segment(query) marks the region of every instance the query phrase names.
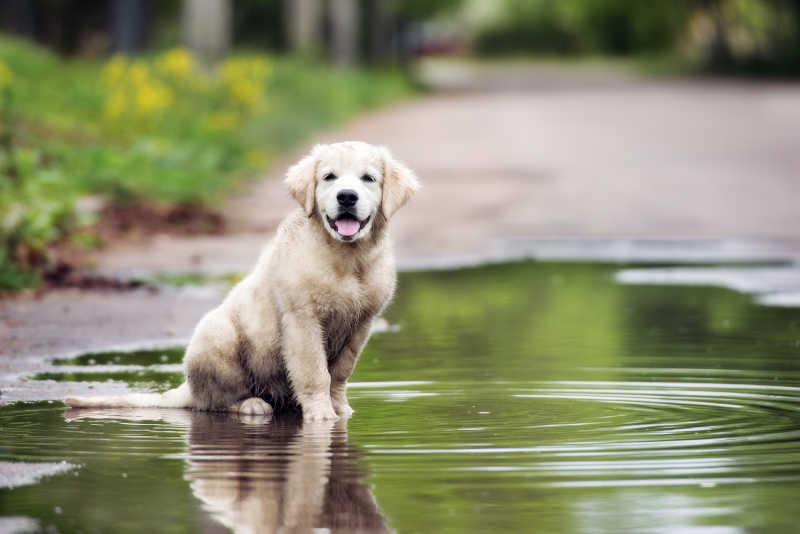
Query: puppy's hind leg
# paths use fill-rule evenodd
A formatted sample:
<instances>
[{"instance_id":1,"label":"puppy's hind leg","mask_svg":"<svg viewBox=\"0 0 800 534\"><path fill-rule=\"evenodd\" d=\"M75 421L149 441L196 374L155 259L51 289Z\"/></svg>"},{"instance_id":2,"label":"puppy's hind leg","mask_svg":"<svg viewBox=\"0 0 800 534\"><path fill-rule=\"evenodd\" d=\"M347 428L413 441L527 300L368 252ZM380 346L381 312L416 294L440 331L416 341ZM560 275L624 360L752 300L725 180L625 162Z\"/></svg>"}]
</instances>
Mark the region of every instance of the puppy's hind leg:
<instances>
[{"instance_id":1,"label":"puppy's hind leg","mask_svg":"<svg viewBox=\"0 0 800 534\"><path fill-rule=\"evenodd\" d=\"M217 309L209 313L201 320L187 349L184 361L187 382L191 390L195 409L203 411L239 411L239 406L243 400L251 397L245 362L242 352L245 344L230 318Z\"/></svg>"}]
</instances>

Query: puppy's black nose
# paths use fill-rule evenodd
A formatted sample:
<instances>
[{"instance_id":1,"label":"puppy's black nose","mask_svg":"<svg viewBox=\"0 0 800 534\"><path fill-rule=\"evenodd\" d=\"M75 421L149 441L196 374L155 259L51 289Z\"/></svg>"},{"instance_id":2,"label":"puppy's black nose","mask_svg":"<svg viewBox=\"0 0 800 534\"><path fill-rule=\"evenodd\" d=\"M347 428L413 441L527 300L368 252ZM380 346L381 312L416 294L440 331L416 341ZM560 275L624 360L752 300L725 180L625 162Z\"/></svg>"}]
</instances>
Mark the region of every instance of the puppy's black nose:
<instances>
[{"instance_id":1,"label":"puppy's black nose","mask_svg":"<svg viewBox=\"0 0 800 534\"><path fill-rule=\"evenodd\" d=\"M351 207L355 205L358 200L358 196L356 192L352 190L341 190L337 195L337 199L339 204L344 207Z\"/></svg>"}]
</instances>

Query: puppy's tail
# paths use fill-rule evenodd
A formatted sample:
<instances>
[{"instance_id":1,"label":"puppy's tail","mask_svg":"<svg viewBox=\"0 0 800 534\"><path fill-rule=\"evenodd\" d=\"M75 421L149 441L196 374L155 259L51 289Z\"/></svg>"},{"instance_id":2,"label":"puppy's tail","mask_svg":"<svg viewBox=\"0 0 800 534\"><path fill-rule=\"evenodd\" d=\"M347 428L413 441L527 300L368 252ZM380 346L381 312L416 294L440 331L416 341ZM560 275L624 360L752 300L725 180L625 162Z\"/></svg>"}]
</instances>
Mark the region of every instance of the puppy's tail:
<instances>
[{"instance_id":1,"label":"puppy's tail","mask_svg":"<svg viewBox=\"0 0 800 534\"><path fill-rule=\"evenodd\" d=\"M185 382L178 387L161 394L155 393L137 393L120 396L90 397L72 397L65 400L67 405L78 408L109 408L113 407L136 408L192 408L194 403L188 383Z\"/></svg>"}]
</instances>

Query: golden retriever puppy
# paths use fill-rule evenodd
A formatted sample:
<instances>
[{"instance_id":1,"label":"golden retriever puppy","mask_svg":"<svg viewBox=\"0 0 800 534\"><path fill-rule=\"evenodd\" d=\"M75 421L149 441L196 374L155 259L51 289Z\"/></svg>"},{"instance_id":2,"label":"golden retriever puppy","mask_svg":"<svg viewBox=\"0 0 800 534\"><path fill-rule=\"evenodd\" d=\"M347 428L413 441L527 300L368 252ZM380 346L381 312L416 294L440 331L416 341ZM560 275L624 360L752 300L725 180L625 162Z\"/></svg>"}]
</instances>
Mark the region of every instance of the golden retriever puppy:
<instances>
[{"instance_id":1,"label":"golden retriever puppy","mask_svg":"<svg viewBox=\"0 0 800 534\"><path fill-rule=\"evenodd\" d=\"M173 407L212 411L237 411L250 414L269 414L273 408L299 408L305 420L328 420L352 414L344 389L369 334L372 321L389 302L396 284L396 269L386 223L420 186L413 172L392 157L388 150L358 141L315 146L310 154L289 169L284 183L301 206L282 222L272 243L265 249L252 272L232 289L220 306L207 313L197 325L184 357L185 384L163 394L134 394L118 397L72 398L65 400L70 406Z\"/></svg>"}]
</instances>

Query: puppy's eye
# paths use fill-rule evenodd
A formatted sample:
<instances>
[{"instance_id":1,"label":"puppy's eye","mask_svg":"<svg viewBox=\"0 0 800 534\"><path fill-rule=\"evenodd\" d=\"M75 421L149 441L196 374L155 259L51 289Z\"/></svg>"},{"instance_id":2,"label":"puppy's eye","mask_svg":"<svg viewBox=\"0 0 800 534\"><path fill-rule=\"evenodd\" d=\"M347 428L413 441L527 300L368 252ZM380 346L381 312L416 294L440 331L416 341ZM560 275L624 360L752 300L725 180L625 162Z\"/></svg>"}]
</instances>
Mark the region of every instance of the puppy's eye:
<instances>
[{"instance_id":1,"label":"puppy's eye","mask_svg":"<svg viewBox=\"0 0 800 534\"><path fill-rule=\"evenodd\" d=\"M337 179L337 176L333 173L327 173L323 178L324 181L332 181Z\"/></svg>"},{"instance_id":2,"label":"puppy's eye","mask_svg":"<svg viewBox=\"0 0 800 534\"><path fill-rule=\"evenodd\" d=\"M361 178L363 182L375 182L375 178L372 176L368 174L364 174Z\"/></svg>"}]
</instances>

